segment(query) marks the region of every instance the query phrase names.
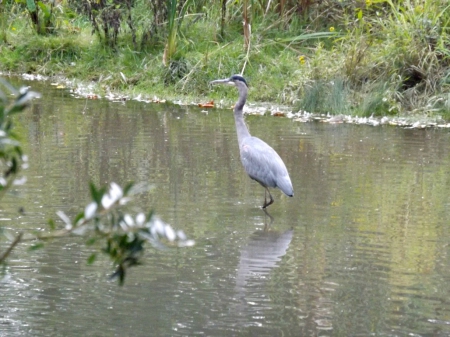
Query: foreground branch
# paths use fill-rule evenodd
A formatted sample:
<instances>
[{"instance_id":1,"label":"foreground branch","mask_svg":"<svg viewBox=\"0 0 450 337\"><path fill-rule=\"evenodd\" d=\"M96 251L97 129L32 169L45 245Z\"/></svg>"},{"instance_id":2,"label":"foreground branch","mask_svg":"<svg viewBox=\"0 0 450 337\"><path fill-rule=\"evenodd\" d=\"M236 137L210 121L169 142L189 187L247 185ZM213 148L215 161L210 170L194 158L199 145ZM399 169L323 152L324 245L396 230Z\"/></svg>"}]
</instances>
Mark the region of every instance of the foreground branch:
<instances>
[{"instance_id":1,"label":"foreground branch","mask_svg":"<svg viewBox=\"0 0 450 337\"><path fill-rule=\"evenodd\" d=\"M11 244L7 249L0 257L0 264L1 264L5 261L17 244L21 241L23 235L22 231L21 233L19 233Z\"/></svg>"}]
</instances>

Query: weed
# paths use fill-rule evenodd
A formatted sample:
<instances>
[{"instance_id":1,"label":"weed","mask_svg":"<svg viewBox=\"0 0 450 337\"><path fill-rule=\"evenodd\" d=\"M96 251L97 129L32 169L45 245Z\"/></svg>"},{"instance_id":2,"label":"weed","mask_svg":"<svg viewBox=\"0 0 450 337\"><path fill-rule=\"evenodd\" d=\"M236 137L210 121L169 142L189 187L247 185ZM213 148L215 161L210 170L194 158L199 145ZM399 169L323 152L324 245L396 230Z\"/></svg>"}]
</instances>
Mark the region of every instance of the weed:
<instances>
[{"instance_id":1,"label":"weed","mask_svg":"<svg viewBox=\"0 0 450 337\"><path fill-rule=\"evenodd\" d=\"M450 69L450 8L447 0L371 1L349 1L318 0L284 1L281 9L278 1L220 1L216 2L172 0L133 1L117 0L123 9L120 24L111 28L119 34L113 49L97 35L92 35L92 21L77 12L79 2L61 2L62 8L54 22L55 32L52 36L40 36L33 30L28 18L16 3L0 4L0 62L2 70L21 72L40 72L48 75L61 74L86 80L98 81L101 86L119 90L169 96L177 95L196 96L207 95L211 98L235 99L235 92L220 88L210 91L207 83L212 79L226 77L243 71L250 85L250 100L273 101L289 104L311 112L360 114L365 116L391 114L438 114L449 117ZM242 23L244 3L248 4L246 17L252 28L245 36ZM249 47L243 49L245 37Z\"/></svg>"}]
</instances>

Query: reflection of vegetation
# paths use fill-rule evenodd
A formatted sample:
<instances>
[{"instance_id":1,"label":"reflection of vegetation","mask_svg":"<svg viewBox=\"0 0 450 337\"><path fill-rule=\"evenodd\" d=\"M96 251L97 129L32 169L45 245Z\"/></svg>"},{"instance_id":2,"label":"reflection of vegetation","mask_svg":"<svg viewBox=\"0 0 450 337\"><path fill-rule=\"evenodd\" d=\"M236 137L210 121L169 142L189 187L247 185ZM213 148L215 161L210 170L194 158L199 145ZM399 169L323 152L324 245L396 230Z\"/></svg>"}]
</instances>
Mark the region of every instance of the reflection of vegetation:
<instances>
[{"instance_id":1,"label":"reflection of vegetation","mask_svg":"<svg viewBox=\"0 0 450 337\"><path fill-rule=\"evenodd\" d=\"M98 241L105 241L105 246L102 251L110 257L116 267L113 277L117 277L122 285L128 268L140 264L140 259L143 253L145 244L149 242L156 247L163 246L162 239L178 246L189 246L193 244L182 231L174 231L172 227L158 218L151 211L147 214L139 213L134 217L123 209L133 195L146 189L129 183L124 189L112 182L109 188L96 188L94 184L90 185L92 201L87 205L85 209L71 220L63 211L57 213L66 226L63 230L56 230L56 224L52 219L49 223L53 231L49 234L19 232L16 236L5 234L12 239L9 247L0 256L0 264L4 264L6 260L16 245L23 241L31 241L35 242L31 248L36 249L42 247L44 241L74 234L88 236L87 244L91 245ZM17 91L2 79L1 83L12 93L16 96L15 101L9 105L6 95L0 90L0 160L2 171L0 179L0 191L2 196L14 183L22 182L17 178L22 164L27 164L27 158L22 153L22 149L12 129L11 114L23 111L30 101L39 95L24 87ZM95 252L88 259L88 263L93 263L96 256Z\"/></svg>"},{"instance_id":2,"label":"reflection of vegetation","mask_svg":"<svg viewBox=\"0 0 450 337\"><path fill-rule=\"evenodd\" d=\"M449 213L445 210L449 202L447 190L449 183L447 165L450 152L446 144L448 140L446 133L404 130L391 131L384 129L370 131L364 128L352 127L341 127L337 130L331 130L332 126L314 141L314 151L311 147L307 152L317 151L316 157L321 158L320 163L309 162L302 172L319 172L324 169L327 182L325 189L305 186L305 190L314 190L308 210L315 203L323 204L328 216L325 224L313 227L320 234L325 251L323 255L328 262L326 266L326 281L335 285L331 300L333 304L333 326L340 335L346 335L350 325L364 336L370 333L379 334L390 326L402 326L401 335L407 325L421 327L415 333L431 330L418 317L435 317L437 308L441 305L438 299L441 293L448 291L447 282L448 272L439 271L439 266L448 264L448 229ZM317 174L312 182L304 181L307 185L316 186L322 177ZM448 319L447 313L437 314L444 320ZM403 322L415 318L416 322ZM380 139L387 143L380 146Z\"/></svg>"},{"instance_id":3,"label":"reflection of vegetation","mask_svg":"<svg viewBox=\"0 0 450 337\"><path fill-rule=\"evenodd\" d=\"M316 108L313 112L348 113L372 115L407 113L450 114L449 36L450 12L447 0L415 0L405 3L393 0L371 1L335 1L327 0L289 1L281 0L241 1L139 0L63 1L58 4L58 10L51 11L52 31L58 32L49 36L36 36L25 22L22 9L25 4L22 0L22 6L10 1L0 3L2 49L0 55L0 63L5 70L42 73L49 75L62 73L69 77L98 81L99 89L112 89L155 94L204 95L208 80L244 70L252 86L259 88L251 95L258 100L269 100L298 105L302 109ZM36 12L43 6L50 6L51 2L27 0L26 4L37 3ZM317 92L321 93L321 104L310 104L319 99ZM340 103L336 99L336 94L342 94ZM310 89L321 87L319 91Z\"/></svg>"},{"instance_id":4,"label":"reflection of vegetation","mask_svg":"<svg viewBox=\"0 0 450 337\"><path fill-rule=\"evenodd\" d=\"M279 204L274 226L279 231L294 226L293 240L279 267L271 273L264 288L256 287L257 301L271 302L264 316L265 322L279 322L286 335L319 335L332 328L328 335L367 335L370 330L376 335L390 334L393 326L400 327L396 334L403 335L406 325L431 333L434 325L420 318L431 317L447 321L449 304L441 298L450 291L448 282L449 248L449 163L450 155L447 131L395 129L388 126L375 128L347 125L326 125L322 123L293 124L285 119L248 116L247 121L253 134L262 136L278 150L292 170L292 179L300 191L299 196ZM27 114L16 115L17 133L29 136L22 142L35 171L25 186L43 186L42 199L34 205L35 192L22 195L31 213L42 205L45 213L37 217L44 219L60 204L76 204L84 198L87 205L92 198L83 182L91 179L98 186L117 177L120 183L149 179L157 184L153 192L139 195L139 203L159 209L170 223L180 222L187 231L205 242L200 249L175 251L159 257L159 263L142 268L130 277L142 272L150 293L162 285L166 294L183 293L178 300L155 306L171 319L193 303L204 303L204 293L215 296L201 313L189 313L189 318L200 319L212 307L220 316L233 296L227 287L234 284L239 249L245 246L248 237L263 220L255 199L257 187L247 178L240 165L231 109L204 114L195 108L162 104L145 104L132 101L121 104L100 100L72 100L66 91L49 88L46 101L39 100ZM45 265L55 257L65 258L71 256L55 253L49 244L47 254L39 263ZM76 206L64 211L73 219L79 210ZM37 178L49 173L57 179L50 181ZM91 248L82 247L80 254L87 257ZM139 302L143 310L148 309L148 303ZM260 292L271 295L262 299Z\"/></svg>"}]
</instances>

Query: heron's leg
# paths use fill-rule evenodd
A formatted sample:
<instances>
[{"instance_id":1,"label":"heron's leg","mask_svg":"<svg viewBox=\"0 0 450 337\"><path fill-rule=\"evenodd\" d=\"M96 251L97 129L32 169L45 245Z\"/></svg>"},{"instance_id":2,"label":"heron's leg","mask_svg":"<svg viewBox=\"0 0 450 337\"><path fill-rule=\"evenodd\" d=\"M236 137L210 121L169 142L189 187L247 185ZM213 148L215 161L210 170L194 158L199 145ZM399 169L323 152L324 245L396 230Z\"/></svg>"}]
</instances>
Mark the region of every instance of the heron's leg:
<instances>
[{"instance_id":1,"label":"heron's leg","mask_svg":"<svg viewBox=\"0 0 450 337\"><path fill-rule=\"evenodd\" d=\"M274 201L273 197L272 197L270 192L266 186L265 189L265 199L264 204L262 208L264 209L273 203ZM267 202L266 195L266 193L268 193L270 198L269 202Z\"/></svg>"}]
</instances>

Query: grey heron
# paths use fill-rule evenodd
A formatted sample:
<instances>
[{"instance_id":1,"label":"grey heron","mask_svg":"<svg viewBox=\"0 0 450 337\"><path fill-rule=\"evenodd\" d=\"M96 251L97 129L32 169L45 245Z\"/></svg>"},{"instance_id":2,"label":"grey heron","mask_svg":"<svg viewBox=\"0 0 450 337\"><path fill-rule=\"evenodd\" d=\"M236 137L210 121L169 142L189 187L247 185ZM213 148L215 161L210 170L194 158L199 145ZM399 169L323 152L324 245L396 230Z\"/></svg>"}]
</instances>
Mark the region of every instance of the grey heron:
<instances>
[{"instance_id":1,"label":"grey heron","mask_svg":"<svg viewBox=\"0 0 450 337\"><path fill-rule=\"evenodd\" d=\"M293 187L286 167L283 161L275 150L266 143L257 137L251 136L243 117L243 108L245 104L247 96L248 88L246 80L241 75L234 75L229 78L216 80L209 83L213 84L223 84L232 85L236 87L239 93L239 98L234 108L234 116L240 152L240 156L242 164L249 177L262 185L265 189L265 195L263 209L272 204L274 200L268 188L278 188L289 197L293 197ZM267 200L267 192L269 195L270 201Z\"/></svg>"}]
</instances>

